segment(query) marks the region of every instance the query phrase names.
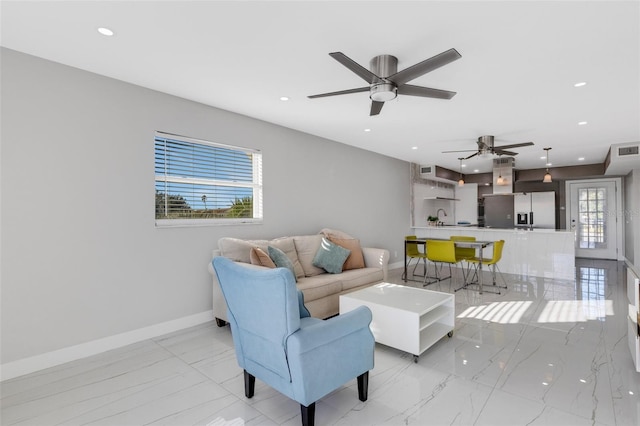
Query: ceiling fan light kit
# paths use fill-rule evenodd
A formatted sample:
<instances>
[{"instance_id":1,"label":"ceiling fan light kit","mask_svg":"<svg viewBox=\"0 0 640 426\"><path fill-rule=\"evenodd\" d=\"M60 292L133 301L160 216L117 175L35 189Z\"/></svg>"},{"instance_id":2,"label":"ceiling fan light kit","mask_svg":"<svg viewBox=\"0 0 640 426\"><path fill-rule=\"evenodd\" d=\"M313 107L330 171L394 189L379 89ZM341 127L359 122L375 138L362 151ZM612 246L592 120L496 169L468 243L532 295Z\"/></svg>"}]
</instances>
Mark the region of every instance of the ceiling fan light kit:
<instances>
[{"instance_id":1,"label":"ceiling fan light kit","mask_svg":"<svg viewBox=\"0 0 640 426\"><path fill-rule=\"evenodd\" d=\"M370 90L370 100L377 102L383 102L392 100L397 97L397 89L394 85L387 83L373 84Z\"/></svg>"},{"instance_id":2,"label":"ceiling fan light kit","mask_svg":"<svg viewBox=\"0 0 640 426\"><path fill-rule=\"evenodd\" d=\"M419 86L408 85L406 83L427 73L443 66L462 57L456 50L452 48L403 70L398 73L397 69L398 59L394 56L386 54L374 57L369 63L370 71L363 67L341 52L333 52L328 54L367 82L370 86L308 96L309 99L363 92L368 91L371 102L370 116L379 114L385 102L395 99L398 94L439 99L450 99L457 93L449 91Z\"/></svg>"}]
</instances>

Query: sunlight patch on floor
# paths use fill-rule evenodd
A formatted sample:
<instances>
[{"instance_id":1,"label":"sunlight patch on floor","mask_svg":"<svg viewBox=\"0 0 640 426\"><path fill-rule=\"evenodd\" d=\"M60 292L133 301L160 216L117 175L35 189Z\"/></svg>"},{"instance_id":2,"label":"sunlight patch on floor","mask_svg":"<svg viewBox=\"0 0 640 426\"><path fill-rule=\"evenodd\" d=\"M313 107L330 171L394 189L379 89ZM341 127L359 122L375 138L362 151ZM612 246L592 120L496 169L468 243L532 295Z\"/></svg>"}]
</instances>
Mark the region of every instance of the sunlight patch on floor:
<instances>
[{"instance_id":1,"label":"sunlight patch on floor","mask_svg":"<svg viewBox=\"0 0 640 426\"><path fill-rule=\"evenodd\" d=\"M496 302L481 306L472 306L468 308L457 317L459 318L472 318L504 324L510 324L519 323L522 317L532 303L531 301L507 301L503 302Z\"/></svg>"},{"instance_id":2,"label":"sunlight patch on floor","mask_svg":"<svg viewBox=\"0 0 640 426\"><path fill-rule=\"evenodd\" d=\"M537 319L538 323L578 322L585 322L588 320L597 320L614 315L613 302L610 300L562 300L560 301L548 301Z\"/></svg>"}]
</instances>

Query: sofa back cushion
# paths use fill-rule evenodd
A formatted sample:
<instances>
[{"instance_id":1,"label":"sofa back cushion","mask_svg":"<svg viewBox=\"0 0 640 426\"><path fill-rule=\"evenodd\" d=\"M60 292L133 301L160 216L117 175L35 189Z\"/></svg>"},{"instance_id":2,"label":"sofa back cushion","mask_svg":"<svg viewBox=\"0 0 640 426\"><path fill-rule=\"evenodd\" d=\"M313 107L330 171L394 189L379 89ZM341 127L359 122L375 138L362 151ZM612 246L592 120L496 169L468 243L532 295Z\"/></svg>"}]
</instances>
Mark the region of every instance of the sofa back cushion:
<instances>
[{"instance_id":1,"label":"sofa back cushion","mask_svg":"<svg viewBox=\"0 0 640 426\"><path fill-rule=\"evenodd\" d=\"M352 236L342 231L334 229L328 228L324 228L318 233L323 235L328 238L333 237L331 238L348 239L355 239Z\"/></svg>"},{"instance_id":2,"label":"sofa back cushion","mask_svg":"<svg viewBox=\"0 0 640 426\"><path fill-rule=\"evenodd\" d=\"M293 265L294 269L294 274L297 279L306 275L300 263L294 242L293 237L283 237L268 241L268 246L276 247L284 252L287 256Z\"/></svg>"},{"instance_id":3,"label":"sofa back cushion","mask_svg":"<svg viewBox=\"0 0 640 426\"><path fill-rule=\"evenodd\" d=\"M268 244L268 240L244 240L235 238L226 237L219 239L218 244L221 255L234 261L246 263L251 263L250 254L252 247L259 247L266 251Z\"/></svg>"},{"instance_id":4,"label":"sofa back cushion","mask_svg":"<svg viewBox=\"0 0 640 426\"><path fill-rule=\"evenodd\" d=\"M324 269L314 266L313 263L314 258L320 247L322 239L322 235L316 235L294 236L293 238L299 261L306 277L310 277L325 273Z\"/></svg>"}]
</instances>

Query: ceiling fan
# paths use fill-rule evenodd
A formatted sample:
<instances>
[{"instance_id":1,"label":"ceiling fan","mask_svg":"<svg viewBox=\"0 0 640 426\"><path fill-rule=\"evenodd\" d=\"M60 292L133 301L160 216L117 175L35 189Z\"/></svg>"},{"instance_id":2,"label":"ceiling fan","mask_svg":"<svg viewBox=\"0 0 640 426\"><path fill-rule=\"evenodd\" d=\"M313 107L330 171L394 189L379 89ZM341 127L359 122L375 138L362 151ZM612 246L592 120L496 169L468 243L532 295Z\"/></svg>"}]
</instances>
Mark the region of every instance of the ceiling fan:
<instances>
[{"instance_id":1,"label":"ceiling fan","mask_svg":"<svg viewBox=\"0 0 640 426\"><path fill-rule=\"evenodd\" d=\"M477 141L478 148L474 153L463 159L465 160L477 156L482 156L495 154L496 155L505 155L514 156L518 154L517 152L509 151L507 149L515 148L534 145L534 142L528 142L498 146L494 146L494 136L488 135L480 136ZM443 151L443 153L464 152L470 152L474 150L461 150L457 151Z\"/></svg>"},{"instance_id":2,"label":"ceiling fan","mask_svg":"<svg viewBox=\"0 0 640 426\"><path fill-rule=\"evenodd\" d=\"M397 70L398 59L391 55L379 55L370 60L370 71L363 67L341 52L334 52L328 54L367 82L369 86L308 96L311 99L362 92L369 92L369 96L372 101L370 112L370 116L379 114L385 102L394 99L398 94L441 99L450 99L457 93L454 92L406 84L410 81L460 58L462 56L453 48L416 64L399 72Z\"/></svg>"}]
</instances>

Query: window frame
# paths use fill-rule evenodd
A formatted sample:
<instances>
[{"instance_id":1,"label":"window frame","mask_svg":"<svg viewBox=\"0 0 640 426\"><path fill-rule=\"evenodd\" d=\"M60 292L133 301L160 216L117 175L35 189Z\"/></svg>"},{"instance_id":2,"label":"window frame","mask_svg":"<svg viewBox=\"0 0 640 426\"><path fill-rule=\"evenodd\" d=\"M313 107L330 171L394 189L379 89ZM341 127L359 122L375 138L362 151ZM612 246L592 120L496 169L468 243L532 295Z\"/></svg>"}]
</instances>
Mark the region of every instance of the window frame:
<instances>
[{"instance_id":1,"label":"window frame","mask_svg":"<svg viewBox=\"0 0 640 426\"><path fill-rule=\"evenodd\" d=\"M172 219L154 218L156 228L215 226L221 226L263 223L263 193L262 170L262 154L261 150L220 143L161 131L156 131L154 137L154 193L158 182L165 182L244 188L252 189L253 218L186 218ZM161 175L155 173L156 142L158 138L163 139L170 139L185 143L227 149L252 155L252 183L220 179L209 179L197 177L185 177Z\"/></svg>"}]
</instances>

